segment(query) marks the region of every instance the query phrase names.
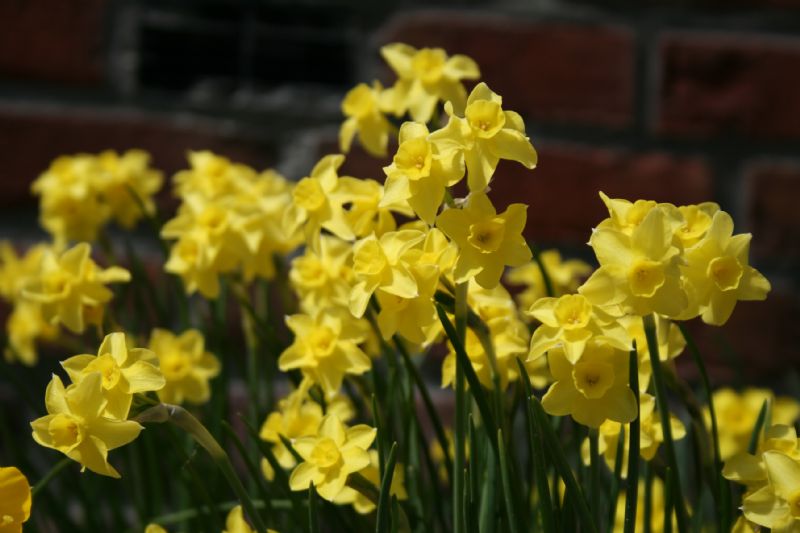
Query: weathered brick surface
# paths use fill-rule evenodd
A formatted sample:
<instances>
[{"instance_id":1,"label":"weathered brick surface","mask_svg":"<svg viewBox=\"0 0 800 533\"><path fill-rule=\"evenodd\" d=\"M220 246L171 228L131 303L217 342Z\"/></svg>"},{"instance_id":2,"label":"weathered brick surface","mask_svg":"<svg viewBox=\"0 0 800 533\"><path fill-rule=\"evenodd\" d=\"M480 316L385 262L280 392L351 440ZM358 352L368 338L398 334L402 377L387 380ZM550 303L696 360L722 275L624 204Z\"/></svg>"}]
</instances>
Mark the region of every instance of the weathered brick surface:
<instances>
[{"instance_id":1,"label":"weathered brick surface","mask_svg":"<svg viewBox=\"0 0 800 533\"><path fill-rule=\"evenodd\" d=\"M523 201L529 205L526 233L532 239L551 242L580 243L588 241L592 227L609 214L598 195L599 190L609 195L633 200L643 198L682 204L698 202L712 198L712 171L700 157L676 158L661 152L636 153L623 150L600 149L576 145L538 143L540 165L532 172L513 162L502 161L492 184L492 197L497 205Z\"/></svg>"},{"instance_id":2,"label":"weathered brick surface","mask_svg":"<svg viewBox=\"0 0 800 533\"><path fill-rule=\"evenodd\" d=\"M663 38L659 52L660 56L659 91L655 96L658 109L655 127L659 132L671 135L702 136L720 136L737 135L762 138L800 137L800 38L775 38L762 35L743 35L731 33L669 33Z\"/></svg>"},{"instance_id":3,"label":"weathered brick surface","mask_svg":"<svg viewBox=\"0 0 800 533\"><path fill-rule=\"evenodd\" d=\"M105 59L104 39L105 35L104 27L107 0L3 0L0 4L0 19L2 27L0 31L0 78L60 82L70 84L94 84L102 79Z\"/></svg>"},{"instance_id":4,"label":"weathered brick surface","mask_svg":"<svg viewBox=\"0 0 800 533\"><path fill-rule=\"evenodd\" d=\"M260 169L274 163L273 147L222 132L211 123L179 122L163 117L133 113L101 112L70 112L38 113L4 112L0 111L0 132L8 132L0 146L0 160L2 164L2 178L0 182L0 205L9 206L35 202L29 191L31 182L59 155L83 152L94 153L109 149L121 151L133 148L141 148L152 153L154 166L164 171L167 176L188 165L186 158L187 151L208 149Z\"/></svg>"},{"instance_id":5,"label":"weathered brick surface","mask_svg":"<svg viewBox=\"0 0 800 533\"><path fill-rule=\"evenodd\" d=\"M395 18L377 34L377 45L400 41L419 47L442 47L450 53L462 53L474 58L482 68L482 78L497 92L503 95L506 106L539 120L549 120L615 127L625 127L633 121L634 65L633 37L627 29L615 26L545 23L507 17L446 12L421 12Z\"/></svg>"},{"instance_id":6,"label":"weathered brick surface","mask_svg":"<svg viewBox=\"0 0 800 533\"><path fill-rule=\"evenodd\" d=\"M795 266L800 259L800 211L798 207L800 200L800 161L788 162L770 162L764 161L749 165L745 173L746 200L749 230L755 235L751 247L754 254L759 257L768 257L780 263L790 262Z\"/></svg>"}]
</instances>

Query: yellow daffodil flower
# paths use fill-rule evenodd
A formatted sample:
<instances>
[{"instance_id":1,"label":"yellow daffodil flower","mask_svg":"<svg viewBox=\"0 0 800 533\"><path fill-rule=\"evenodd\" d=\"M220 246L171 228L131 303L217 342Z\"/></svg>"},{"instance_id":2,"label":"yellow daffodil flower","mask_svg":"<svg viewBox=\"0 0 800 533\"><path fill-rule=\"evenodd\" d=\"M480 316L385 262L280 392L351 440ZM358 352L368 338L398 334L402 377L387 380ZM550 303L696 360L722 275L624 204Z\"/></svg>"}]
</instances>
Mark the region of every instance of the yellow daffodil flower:
<instances>
[{"instance_id":1,"label":"yellow daffodil flower","mask_svg":"<svg viewBox=\"0 0 800 533\"><path fill-rule=\"evenodd\" d=\"M251 527L245 519L243 509L241 505L237 505L231 509L226 517L225 530L221 533L256 533L256 530L252 529ZM268 528L266 533L277 533L274 529Z\"/></svg>"},{"instance_id":2,"label":"yellow daffodil flower","mask_svg":"<svg viewBox=\"0 0 800 533\"><path fill-rule=\"evenodd\" d=\"M399 78L395 85L387 91L386 101L396 115L401 116L408 111L416 122L425 123L431 120L437 103L441 101L450 101L460 114L464 106L466 92L460 80L474 80L480 77L479 67L471 58L459 54L448 57L446 52L439 48L423 48L418 50L408 45L400 43L392 43L381 48L381 54L386 61Z\"/></svg>"},{"instance_id":3,"label":"yellow daffodil flower","mask_svg":"<svg viewBox=\"0 0 800 533\"><path fill-rule=\"evenodd\" d=\"M27 479L17 468L10 467L0 467L0 533L21 533L23 523L29 519L32 501L31 494L31 489Z\"/></svg>"},{"instance_id":4,"label":"yellow daffodil flower","mask_svg":"<svg viewBox=\"0 0 800 533\"><path fill-rule=\"evenodd\" d=\"M201 332L195 329L189 329L178 335L166 330L157 328L152 331L148 348L157 356L160 370L164 377L165 384L157 393L162 402L173 404L181 404L185 402L196 404L207 403L211 395L209 380L220 373L220 362L213 354L205 350L205 341Z\"/></svg>"},{"instance_id":5,"label":"yellow daffodil flower","mask_svg":"<svg viewBox=\"0 0 800 533\"><path fill-rule=\"evenodd\" d=\"M385 233L395 230L397 226L391 211L393 211L409 218L413 216L413 212L405 200L385 201L384 186L374 180L341 177L339 181L339 188L343 196L350 205L345 216L356 237L365 237L373 233L379 237Z\"/></svg>"},{"instance_id":6,"label":"yellow daffodil flower","mask_svg":"<svg viewBox=\"0 0 800 533\"><path fill-rule=\"evenodd\" d=\"M640 455L644 460L649 461L653 459L664 437L660 417L655 411L655 401L654 397L643 392L640 396ZM598 450L603 456L610 470L615 472L616 464L616 456L622 424L609 420L607 420L600 425L598 433ZM621 469L621 478L627 478L627 468L629 452L628 443L630 424L624 424L625 436ZM670 425L673 439L678 440L684 438L686 434L685 427L677 417L670 415ZM581 452L583 462L588 465L590 461L590 444L588 438L582 443Z\"/></svg>"},{"instance_id":7,"label":"yellow daffodil flower","mask_svg":"<svg viewBox=\"0 0 800 533\"><path fill-rule=\"evenodd\" d=\"M548 353L549 367L555 382L550 387L542 400L542 406L550 415L561 416L570 415L576 422L594 428L599 428L604 421L609 420L621 423L630 423L637 415L637 406L635 397L628 384L629 368L629 357L628 352L616 349L607 343L602 343L592 339L587 344L579 361L575 365L571 363L561 347L554 347Z\"/></svg>"},{"instance_id":8,"label":"yellow daffodil flower","mask_svg":"<svg viewBox=\"0 0 800 533\"><path fill-rule=\"evenodd\" d=\"M342 152L349 153L353 138L357 135L360 143L366 151L375 156L381 156L385 155L392 126L384 115L382 107L383 94L383 89L380 83L375 81L371 87L365 83L361 83L349 91L342 102L341 109L346 118L339 129L339 144Z\"/></svg>"},{"instance_id":9,"label":"yellow daffodil flower","mask_svg":"<svg viewBox=\"0 0 800 533\"><path fill-rule=\"evenodd\" d=\"M681 261L680 250L673 245L673 230L661 209L650 209L639 224L628 234L618 230L609 228L594 230L589 243L594 250L601 266L578 290L596 306L619 306L626 314L643 315L654 313L674 317L683 312L687 305L687 296L682 286L679 266Z\"/></svg>"},{"instance_id":10,"label":"yellow daffodil flower","mask_svg":"<svg viewBox=\"0 0 800 533\"><path fill-rule=\"evenodd\" d=\"M104 200L109 205L111 215L121 226L127 229L133 228L144 215L151 216L155 213L155 207L152 196L160 190L163 182L163 174L159 171L149 167L150 156L147 152L140 150L129 150L122 154L112 151L105 151L97 156L101 174L97 184Z\"/></svg>"},{"instance_id":11,"label":"yellow daffodil flower","mask_svg":"<svg viewBox=\"0 0 800 533\"><path fill-rule=\"evenodd\" d=\"M366 332L362 322L348 315L346 310L325 310L314 317L300 314L288 316L285 322L295 336L294 341L280 356L278 364L282 371L300 369L305 377L320 385L326 394L334 394L341 386L345 374L359 375L371 369L371 360L358 345L366 338Z\"/></svg>"},{"instance_id":12,"label":"yellow daffodil flower","mask_svg":"<svg viewBox=\"0 0 800 533\"><path fill-rule=\"evenodd\" d=\"M45 320L39 304L22 300L15 305L6 323L6 329L8 337L8 345L4 352L5 359L10 362L18 361L27 366L34 366L38 359L36 344L39 340L50 341L55 340L59 333L59 328Z\"/></svg>"},{"instance_id":13,"label":"yellow daffodil flower","mask_svg":"<svg viewBox=\"0 0 800 533\"><path fill-rule=\"evenodd\" d=\"M108 452L134 440L143 428L137 422L110 418L105 415L107 401L104 396L102 382L104 378L100 372L93 372L86 375L84 379L66 389L59 377L54 375L47 389L45 399L48 414L32 422L33 439L42 446L58 450L82 465L82 470L88 469L96 473L116 478L121 476L107 461Z\"/></svg>"},{"instance_id":14,"label":"yellow daffodil flower","mask_svg":"<svg viewBox=\"0 0 800 533\"><path fill-rule=\"evenodd\" d=\"M772 391L766 389L748 388L740 394L729 388L723 388L713 392L713 399L718 426L721 458L726 460L735 455L746 451L761 408L765 401L769 401L773 424L793 425L800 415L800 403L789 397L775 397ZM704 410L706 425L710 429L710 412L707 406Z\"/></svg>"},{"instance_id":15,"label":"yellow daffodil flower","mask_svg":"<svg viewBox=\"0 0 800 533\"><path fill-rule=\"evenodd\" d=\"M348 429L334 413L326 416L321 422L316 436L298 438L293 441L293 446L304 461L292 471L289 481L290 488L294 491L306 490L313 484L319 495L326 500L334 502L339 494L345 487L349 474L360 471L371 465L368 449L376 437L376 429L362 424Z\"/></svg>"},{"instance_id":16,"label":"yellow daffodil flower","mask_svg":"<svg viewBox=\"0 0 800 533\"><path fill-rule=\"evenodd\" d=\"M551 283L555 297L576 292L582 278L589 275L593 268L583 261L575 259L563 261L558 250L545 250L540 253L539 257L546 271ZM516 297L521 309L528 309L540 298L548 296L541 270L535 260L518 267L510 269L505 278L509 284L523 286L523 290Z\"/></svg>"},{"instance_id":17,"label":"yellow daffodil flower","mask_svg":"<svg viewBox=\"0 0 800 533\"><path fill-rule=\"evenodd\" d=\"M712 220L714 216L720 209L719 205L713 202L706 202L696 205L680 206L677 208L680 214L681 222L675 232L676 237L679 239L683 248L689 248L698 242L704 237L711 225Z\"/></svg>"},{"instance_id":18,"label":"yellow daffodil flower","mask_svg":"<svg viewBox=\"0 0 800 533\"><path fill-rule=\"evenodd\" d=\"M771 287L769 281L755 269L748 264L750 234L733 235L733 222L730 216L723 211L718 211L714 216L704 238L685 252L686 265L681 268L690 297L688 308L681 318L690 318L699 314L705 323L713 325L722 325L728 320L738 300L764 300Z\"/></svg>"},{"instance_id":19,"label":"yellow daffodil flower","mask_svg":"<svg viewBox=\"0 0 800 533\"><path fill-rule=\"evenodd\" d=\"M774 531L797 531L800 527L800 459L794 458L778 451L768 451L763 454L763 461L769 483L761 488L746 495L743 499L742 511L747 520L764 527L768 527Z\"/></svg>"},{"instance_id":20,"label":"yellow daffodil flower","mask_svg":"<svg viewBox=\"0 0 800 533\"><path fill-rule=\"evenodd\" d=\"M722 473L726 479L745 485L750 493L768 484L768 477L763 455L769 451L778 451L796 460L800 460L800 441L793 426L779 424L771 426L764 431L764 438L760 441L755 455L744 452L735 455L726 460Z\"/></svg>"},{"instance_id":21,"label":"yellow daffodil flower","mask_svg":"<svg viewBox=\"0 0 800 533\"><path fill-rule=\"evenodd\" d=\"M332 236L322 236L318 253L307 246L303 255L297 257L292 260L289 275L289 279L293 289L299 296L301 309L308 313L313 314L323 309L332 307L347 306L349 303L352 275L352 244Z\"/></svg>"},{"instance_id":22,"label":"yellow daffodil flower","mask_svg":"<svg viewBox=\"0 0 800 533\"><path fill-rule=\"evenodd\" d=\"M198 195L206 201L212 201L233 195L242 190L246 183L254 179L255 171L248 166L232 162L228 159L208 151L190 151L188 155L189 169L179 171L173 178L175 194L182 198L192 195Z\"/></svg>"},{"instance_id":23,"label":"yellow daffodil flower","mask_svg":"<svg viewBox=\"0 0 800 533\"><path fill-rule=\"evenodd\" d=\"M449 116L449 122L445 127L432 133L428 139L438 144L446 153L453 149L462 152L466 164L468 185L471 192L482 192L488 186L500 159L513 160L532 170L536 165L538 160L537 154L525 132L524 122L517 112L503 110L501 97L489 89L485 83L479 83L469 95L463 119L455 114L452 105L446 104L445 109Z\"/></svg>"},{"instance_id":24,"label":"yellow daffodil flower","mask_svg":"<svg viewBox=\"0 0 800 533\"><path fill-rule=\"evenodd\" d=\"M76 333L83 333L87 323L101 324L104 310L104 305L110 301L113 295L112 291L105 286L110 283L130 281L129 271L119 267L101 269L90 257L91 250L88 243L81 243L59 254L49 249L43 256L39 275L30 281L23 293L24 298L41 304L42 312L45 319L55 324L61 323L68 329Z\"/></svg>"},{"instance_id":25,"label":"yellow daffodil flower","mask_svg":"<svg viewBox=\"0 0 800 533\"><path fill-rule=\"evenodd\" d=\"M355 284L352 288L349 305L351 313L357 317L363 316L371 296L379 287L386 293L403 298L416 298L419 294L418 284L411 270L411 266L406 256L411 249L425 240L425 233L415 230L402 230L386 233L379 238L373 235L357 241L353 248L353 270Z\"/></svg>"},{"instance_id":26,"label":"yellow daffodil flower","mask_svg":"<svg viewBox=\"0 0 800 533\"><path fill-rule=\"evenodd\" d=\"M133 394L163 389L166 380L158 367L152 363L158 363L155 354L149 350L141 348L129 348L124 333L116 332L106 336L99 348L96 356L85 354L74 356L62 362L62 366L75 384L79 384L82 380L94 374L100 374L102 391L105 401L105 409L103 415L113 419L126 420L132 401Z\"/></svg>"},{"instance_id":27,"label":"yellow daffodil flower","mask_svg":"<svg viewBox=\"0 0 800 533\"><path fill-rule=\"evenodd\" d=\"M293 468L296 464L295 458L280 438L280 435L290 440L302 437L310 437L315 435L325 414L319 404L311 399L307 391L312 384L311 380L304 380L299 387L278 403L278 410L269 414L261 427L259 435L261 439L272 444L272 450L279 464L286 469ZM336 414L342 422L348 422L354 415L353 407L345 396L339 394L326 398L326 414ZM262 464L262 469L269 473L271 466Z\"/></svg>"},{"instance_id":28,"label":"yellow daffodil flower","mask_svg":"<svg viewBox=\"0 0 800 533\"><path fill-rule=\"evenodd\" d=\"M308 244L315 250L319 250L319 237L321 230L325 229L341 239L351 241L355 239L355 235L346 218L343 203L347 201L343 196L339 188L338 168L344 163L344 155L337 154L324 156L313 168L310 175L300 180L293 189L293 201L285 216L285 224L290 229L302 227Z\"/></svg>"},{"instance_id":29,"label":"yellow daffodil flower","mask_svg":"<svg viewBox=\"0 0 800 533\"><path fill-rule=\"evenodd\" d=\"M74 156L62 156L54 160L48 169L33 182L31 189L34 194L40 196L40 223L44 229L50 233L58 245L64 245L70 241L92 241L96 239L99 229L108 222L111 215L110 206L103 201L97 186L102 171L96 158L88 154L79 154Z\"/></svg>"},{"instance_id":30,"label":"yellow daffodil flower","mask_svg":"<svg viewBox=\"0 0 800 533\"><path fill-rule=\"evenodd\" d=\"M414 122L406 122L401 126L399 134L399 146L391 164L383 169L386 175L385 190L381 205L388 205L406 201L417 215L429 225L434 224L437 212L443 201L446 188L453 185L462 179L464 174L464 165L462 152L458 150L440 151L439 146L428 139L429 131L425 125Z\"/></svg>"},{"instance_id":31,"label":"yellow daffodil flower","mask_svg":"<svg viewBox=\"0 0 800 533\"><path fill-rule=\"evenodd\" d=\"M564 354L572 364L576 363L582 354L587 341L591 338L601 340L620 350L630 350L631 344L629 335L614 316L593 305L581 294L562 296L558 298L541 298L526 312L542 323L535 331L531 339L528 359L532 360L540 357L551 348L558 345L563 347Z\"/></svg>"},{"instance_id":32,"label":"yellow daffodil flower","mask_svg":"<svg viewBox=\"0 0 800 533\"><path fill-rule=\"evenodd\" d=\"M448 237L458 245L459 253L454 272L456 282L461 282L474 278L479 285L485 288L493 288L498 284L506 266L520 266L531 259L531 252L522 234L526 220L526 206L522 204L511 204L503 214L497 214L493 205L484 192L469 195L466 205L461 209L447 209L438 216L436 224Z\"/></svg>"}]
</instances>

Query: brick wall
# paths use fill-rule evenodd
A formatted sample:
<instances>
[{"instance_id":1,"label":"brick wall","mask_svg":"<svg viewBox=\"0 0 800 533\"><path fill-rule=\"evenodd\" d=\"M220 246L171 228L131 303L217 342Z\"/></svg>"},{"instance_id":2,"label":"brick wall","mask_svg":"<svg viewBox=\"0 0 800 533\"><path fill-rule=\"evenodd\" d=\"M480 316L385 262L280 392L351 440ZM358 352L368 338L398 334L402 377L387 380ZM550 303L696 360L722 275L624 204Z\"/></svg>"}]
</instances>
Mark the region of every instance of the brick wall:
<instances>
[{"instance_id":1,"label":"brick wall","mask_svg":"<svg viewBox=\"0 0 800 533\"><path fill-rule=\"evenodd\" d=\"M4 0L0 6L0 108L0 237L16 237L34 225L34 202L28 194L29 183L59 153L142 147L153 152L156 165L170 173L182 167L186 150L209 148L258 167L273 166L299 178L319 154L335 148L341 95L357 81L388 77L377 52L380 45L397 40L469 54L478 61L488 84L503 95L507 107L521 112L540 155L540 166L533 174L504 161L494 187L499 203L522 200L530 204L528 234L537 241L583 255L590 228L604 215L596 192L682 203L714 199L734 215L738 230L754 232L752 259L773 281L774 295L767 304L747 306L741 316L757 317L764 331L737 322L724 330L728 343L749 362L767 373L800 362L797 322L800 312L800 2L794 0L670 1L586 0L440 2L434 10L421 0L389 3L224 1L220 0ZM355 152L347 166L359 176L379 177L381 164ZM720 353L718 332L705 333L708 352Z\"/></svg>"}]
</instances>

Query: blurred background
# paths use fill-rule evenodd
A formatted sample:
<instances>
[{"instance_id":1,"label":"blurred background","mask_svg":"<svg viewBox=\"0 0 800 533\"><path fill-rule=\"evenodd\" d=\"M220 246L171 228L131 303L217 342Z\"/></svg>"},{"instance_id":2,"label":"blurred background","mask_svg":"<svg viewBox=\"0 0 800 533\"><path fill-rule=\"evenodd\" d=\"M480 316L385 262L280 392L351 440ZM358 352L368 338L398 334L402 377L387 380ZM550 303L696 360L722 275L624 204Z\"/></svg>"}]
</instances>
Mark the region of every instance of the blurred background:
<instances>
[{"instance_id":1,"label":"blurred background","mask_svg":"<svg viewBox=\"0 0 800 533\"><path fill-rule=\"evenodd\" d=\"M593 1L589 0L358 1L304 0L0 0L0 237L22 242L45 237L37 228L36 200L29 193L31 182L60 154L144 148L167 176L186 166L186 151L208 149L261 169L273 166L294 180L305 175L320 156L337 150L341 97L359 81L394 81L378 56L380 45L396 41L466 54L476 59L489 86L504 97L504 107L521 112L540 156L539 167L532 173L513 163L501 163L492 191L499 206L518 200L530 205L527 235L541 246L557 246L570 255L588 258L589 229L606 215L596 192L629 199L644 198L683 204L714 200L735 217L738 232L753 232L752 260L774 284L766 303L741 303L726 328L698 328L703 348L721 380L769 380L800 364L800 19L800 0ZM356 176L383 179L383 164L356 149L348 159L346 171Z\"/></svg>"}]
</instances>

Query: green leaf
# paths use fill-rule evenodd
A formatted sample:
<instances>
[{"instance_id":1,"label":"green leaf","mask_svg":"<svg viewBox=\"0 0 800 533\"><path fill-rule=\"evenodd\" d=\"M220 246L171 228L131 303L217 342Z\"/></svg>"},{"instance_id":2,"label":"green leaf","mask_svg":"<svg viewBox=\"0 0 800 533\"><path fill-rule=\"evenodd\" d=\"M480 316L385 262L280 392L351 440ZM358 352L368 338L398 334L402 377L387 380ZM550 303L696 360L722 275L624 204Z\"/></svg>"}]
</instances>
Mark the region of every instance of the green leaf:
<instances>
[{"instance_id":1,"label":"green leaf","mask_svg":"<svg viewBox=\"0 0 800 533\"><path fill-rule=\"evenodd\" d=\"M513 532L520 531L520 526L518 520L512 487L511 478L511 474L509 470L507 449L506 448L502 430L498 428L497 433L497 444L499 451L499 458L501 470L501 476L507 517L509 530Z\"/></svg>"},{"instance_id":2,"label":"green leaf","mask_svg":"<svg viewBox=\"0 0 800 533\"><path fill-rule=\"evenodd\" d=\"M637 417L629 424L629 449L626 488L625 516L624 521L624 533L633 533L636 526L636 517L638 505L638 474L640 450L640 400L638 376L638 354L635 340L630 354L629 371L629 385L635 396L637 405ZM618 451L617 466L622 462ZM617 503L613 502L612 507Z\"/></svg>"},{"instance_id":3,"label":"green leaf","mask_svg":"<svg viewBox=\"0 0 800 533\"><path fill-rule=\"evenodd\" d=\"M764 428L769 407L769 399L765 399L759 412L759 414L748 444L748 453L755 454L758 448L761 434Z\"/></svg>"},{"instance_id":4,"label":"green leaf","mask_svg":"<svg viewBox=\"0 0 800 533\"><path fill-rule=\"evenodd\" d=\"M312 481L308 491L308 527L310 533L319 533L318 510L316 489Z\"/></svg>"},{"instance_id":5,"label":"green leaf","mask_svg":"<svg viewBox=\"0 0 800 533\"><path fill-rule=\"evenodd\" d=\"M391 485L394 472L397 455L397 442L393 442L389 452L385 470L382 479L378 504L377 509L376 533L388 533L391 516Z\"/></svg>"}]
</instances>

